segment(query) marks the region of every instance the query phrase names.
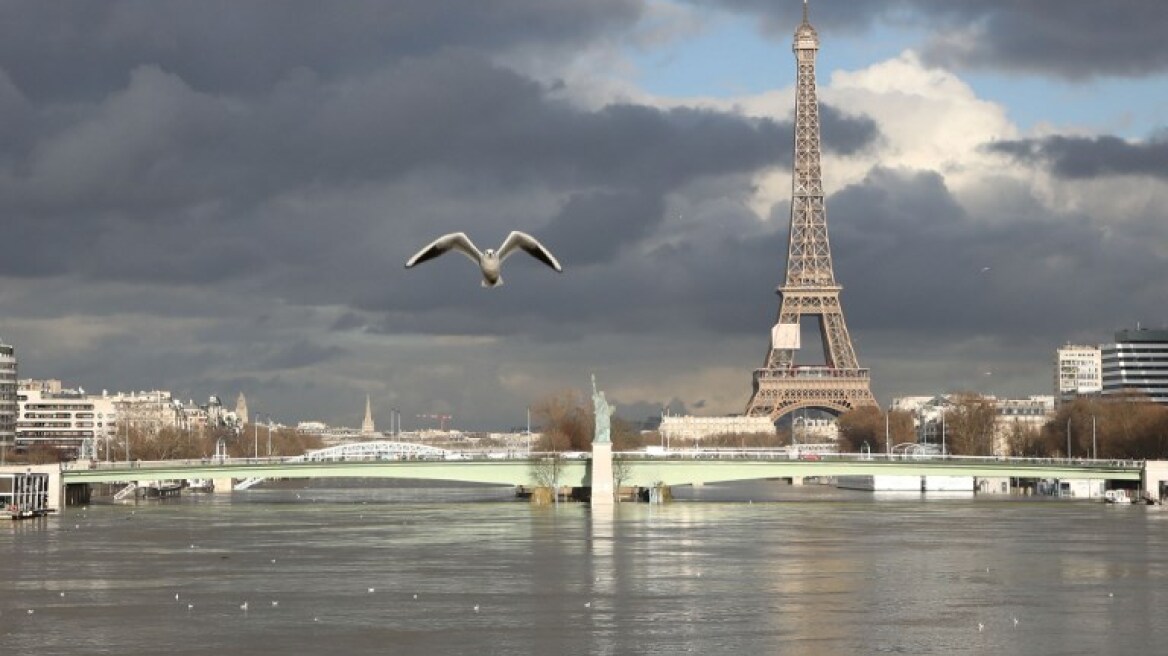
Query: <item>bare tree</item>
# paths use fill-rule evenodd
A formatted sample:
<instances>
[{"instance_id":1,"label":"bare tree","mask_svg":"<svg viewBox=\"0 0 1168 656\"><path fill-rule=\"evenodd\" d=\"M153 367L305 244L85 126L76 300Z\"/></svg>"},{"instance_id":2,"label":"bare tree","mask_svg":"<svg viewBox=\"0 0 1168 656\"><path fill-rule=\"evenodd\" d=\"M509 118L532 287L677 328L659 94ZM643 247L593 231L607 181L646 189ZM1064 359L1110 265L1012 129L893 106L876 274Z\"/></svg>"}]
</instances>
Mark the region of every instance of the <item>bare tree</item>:
<instances>
[{"instance_id":1,"label":"bare tree","mask_svg":"<svg viewBox=\"0 0 1168 656\"><path fill-rule=\"evenodd\" d=\"M957 455L979 455L984 456L993 454L994 423L996 414L993 402L985 397L972 393L963 393L952 396L953 406L945 411L945 417L947 432L947 447L950 453Z\"/></svg>"},{"instance_id":2,"label":"bare tree","mask_svg":"<svg viewBox=\"0 0 1168 656\"><path fill-rule=\"evenodd\" d=\"M532 458L530 462L531 472L531 477L538 491L540 489L550 490L552 502L558 503L558 496L559 481L563 464L562 460L557 453L548 456ZM535 502L544 502L538 494L535 498Z\"/></svg>"},{"instance_id":3,"label":"bare tree","mask_svg":"<svg viewBox=\"0 0 1168 656\"><path fill-rule=\"evenodd\" d=\"M612 470L615 500L619 503L621 499L621 489L624 483L628 481L632 473L632 466L630 461L625 458L614 458L612 462Z\"/></svg>"},{"instance_id":4,"label":"bare tree","mask_svg":"<svg viewBox=\"0 0 1168 656\"><path fill-rule=\"evenodd\" d=\"M540 449L546 451L587 450L590 446L593 427L590 407L586 408L577 390L563 390L537 401L532 408L533 415L542 427Z\"/></svg>"},{"instance_id":5,"label":"bare tree","mask_svg":"<svg viewBox=\"0 0 1168 656\"><path fill-rule=\"evenodd\" d=\"M839 437L839 447L841 451L856 453L862 451L864 443L873 451L880 451L885 443L884 435L885 431L884 415L879 408L872 406L865 406L848 411L838 417Z\"/></svg>"}]
</instances>

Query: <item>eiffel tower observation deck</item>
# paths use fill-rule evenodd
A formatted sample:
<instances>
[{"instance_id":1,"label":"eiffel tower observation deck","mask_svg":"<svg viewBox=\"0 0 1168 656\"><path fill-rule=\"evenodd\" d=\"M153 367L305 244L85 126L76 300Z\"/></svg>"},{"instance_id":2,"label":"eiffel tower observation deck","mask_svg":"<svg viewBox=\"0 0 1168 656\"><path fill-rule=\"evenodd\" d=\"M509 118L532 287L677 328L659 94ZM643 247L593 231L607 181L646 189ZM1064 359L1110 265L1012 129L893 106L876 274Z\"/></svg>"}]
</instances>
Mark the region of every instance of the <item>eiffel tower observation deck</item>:
<instances>
[{"instance_id":1,"label":"eiffel tower observation deck","mask_svg":"<svg viewBox=\"0 0 1168 656\"><path fill-rule=\"evenodd\" d=\"M793 49L797 65L792 192L789 240L785 283L776 290L781 299L777 321L771 332L771 344L764 366L754 371L753 392L746 409L747 416L768 416L772 421L803 407L824 410L837 415L860 406L876 406L870 387L869 370L860 367L845 321L840 301L841 286L835 280L829 241L821 171L820 125L815 72L815 60L819 47L818 33L808 20L808 5L804 0L803 20L794 33ZM800 348L800 322L805 315L817 318L825 363L809 366L796 363L796 353Z\"/></svg>"}]
</instances>

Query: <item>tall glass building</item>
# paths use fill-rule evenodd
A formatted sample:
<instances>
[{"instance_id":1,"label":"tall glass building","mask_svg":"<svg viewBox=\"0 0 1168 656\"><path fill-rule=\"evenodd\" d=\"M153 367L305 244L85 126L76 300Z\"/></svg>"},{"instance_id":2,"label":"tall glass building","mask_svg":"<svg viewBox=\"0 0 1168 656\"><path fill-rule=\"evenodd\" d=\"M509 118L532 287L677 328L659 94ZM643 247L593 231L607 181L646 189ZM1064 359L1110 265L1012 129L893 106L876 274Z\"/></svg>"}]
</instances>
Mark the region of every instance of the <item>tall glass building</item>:
<instances>
[{"instance_id":1,"label":"tall glass building","mask_svg":"<svg viewBox=\"0 0 1168 656\"><path fill-rule=\"evenodd\" d=\"M1138 328L1134 330L1120 330L1115 335L1115 343L1102 345L1101 351L1103 395L1111 395L1134 392L1147 396L1151 401L1162 404L1168 404L1168 330L1151 330Z\"/></svg>"},{"instance_id":2,"label":"tall glass building","mask_svg":"<svg viewBox=\"0 0 1168 656\"><path fill-rule=\"evenodd\" d=\"M9 448L15 443L15 431L18 414L17 391L17 363L13 346L6 344L0 339L0 448Z\"/></svg>"}]
</instances>

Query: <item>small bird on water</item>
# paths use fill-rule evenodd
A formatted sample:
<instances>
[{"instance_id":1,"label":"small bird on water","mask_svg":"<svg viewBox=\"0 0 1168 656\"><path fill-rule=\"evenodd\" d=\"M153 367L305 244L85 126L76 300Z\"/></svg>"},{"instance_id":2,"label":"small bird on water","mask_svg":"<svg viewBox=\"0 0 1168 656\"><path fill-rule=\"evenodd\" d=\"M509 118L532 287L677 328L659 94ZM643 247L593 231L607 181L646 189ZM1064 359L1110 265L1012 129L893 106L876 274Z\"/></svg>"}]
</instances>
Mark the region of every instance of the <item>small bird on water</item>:
<instances>
[{"instance_id":1,"label":"small bird on water","mask_svg":"<svg viewBox=\"0 0 1168 656\"><path fill-rule=\"evenodd\" d=\"M405 265L406 269L454 250L462 253L478 265L483 277L482 286L486 288L502 285L501 266L504 260L516 250L523 250L556 271L562 273L562 268L554 256L536 239L525 233L517 231L512 231L497 251L490 249L481 252L463 232L451 233L438 238L411 257Z\"/></svg>"}]
</instances>

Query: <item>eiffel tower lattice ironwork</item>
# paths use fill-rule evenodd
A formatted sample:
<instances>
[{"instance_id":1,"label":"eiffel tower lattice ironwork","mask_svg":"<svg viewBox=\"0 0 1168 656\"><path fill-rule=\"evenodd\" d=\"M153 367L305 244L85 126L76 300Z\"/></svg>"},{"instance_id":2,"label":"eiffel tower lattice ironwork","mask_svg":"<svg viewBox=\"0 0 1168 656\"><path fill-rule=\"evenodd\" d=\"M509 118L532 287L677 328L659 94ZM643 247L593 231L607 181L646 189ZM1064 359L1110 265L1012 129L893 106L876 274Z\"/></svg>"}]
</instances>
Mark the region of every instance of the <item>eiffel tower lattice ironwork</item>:
<instances>
[{"instance_id":1,"label":"eiffel tower lattice ironwork","mask_svg":"<svg viewBox=\"0 0 1168 656\"><path fill-rule=\"evenodd\" d=\"M821 172L820 125L815 76L815 59L819 46L818 34L808 21L806 0L803 9L803 21L795 32L793 49L797 63L797 79L790 231L785 283L777 289L781 299L777 322L772 330L771 344L765 364L754 372L753 393L745 411L748 416L766 416L774 420L799 408L814 408L839 413L861 406L876 406L870 388L869 369L860 368L845 322L840 301L841 286L835 280L829 242ZM819 366L803 366L795 364L795 351L800 348L800 319L805 316L818 316L826 364Z\"/></svg>"}]
</instances>

